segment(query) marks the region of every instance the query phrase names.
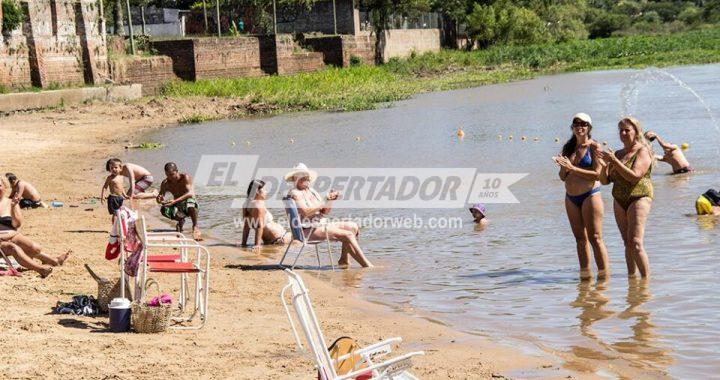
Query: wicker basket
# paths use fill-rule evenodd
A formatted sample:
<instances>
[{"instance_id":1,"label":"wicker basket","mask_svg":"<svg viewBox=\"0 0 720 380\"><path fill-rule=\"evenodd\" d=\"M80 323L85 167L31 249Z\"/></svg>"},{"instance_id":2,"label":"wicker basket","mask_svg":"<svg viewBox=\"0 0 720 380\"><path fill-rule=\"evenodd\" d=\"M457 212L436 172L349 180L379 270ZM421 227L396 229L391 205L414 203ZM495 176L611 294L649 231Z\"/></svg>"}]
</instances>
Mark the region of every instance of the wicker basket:
<instances>
[{"instance_id":1,"label":"wicker basket","mask_svg":"<svg viewBox=\"0 0 720 380\"><path fill-rule=\"evenodd\" d=\"M86 263L85 267L90 274L96 281L98 285L98 294L97 299L100 311L106 315L108 312L108 305L112 299L117 298L121 296L121 283L119 278L114 282L103 277L99 277ZM128 284L126 283L125 297L132 300L131 292Z\"/></svg>"},{"instance_id":2,"label":"wicker basket","mask_svg":"<svg viewBox=\"0 0 720 380\"><path fill-rule=\"evenodd\" d=\"M134 301L131 306L132 308L131 317L133 329L138 333L157 333L166 331L170 320L172 310L170 305L149 306L143 301ZM159 284L152 279L148 279L145 288L147 289L154 284L159 296L160 292Z\"/></svg>"}]
</instances>

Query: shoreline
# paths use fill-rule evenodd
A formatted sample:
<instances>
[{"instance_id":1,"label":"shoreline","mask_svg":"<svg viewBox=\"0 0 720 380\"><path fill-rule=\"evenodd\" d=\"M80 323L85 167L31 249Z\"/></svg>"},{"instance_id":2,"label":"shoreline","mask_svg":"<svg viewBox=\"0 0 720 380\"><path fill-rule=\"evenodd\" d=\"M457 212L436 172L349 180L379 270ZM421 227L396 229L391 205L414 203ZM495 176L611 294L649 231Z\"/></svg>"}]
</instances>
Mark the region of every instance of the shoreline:
<instances>
[{"instance_id":1,"label":"shoreline","mask_svg":"<svg viewBox=\"0 0 720 380\"><path fill-rule=\"evenodd\" d=\"M62 199L66 207L26 211L23 232L51 254L72 248L74 252L64 266L56 268L51 276L43 280L32 272L0 280L0 292L6 311L0 325L6 332L0 340L2 368L19 377L89 377L151 378L157 375L161 362L163 373L176 377L243 378L277 378L314 376L311 362L295 352L293 338L277 295L286 279L282 272L239 271L225 266L247 261L224 247L210 247L213 255L209 321L203 330L188 332L173 331L159 335L123 334L106 334L107 319L49 314L56 301L67 301L75 294L95 295L98 287L82 266L87 262L99 275L112 278L116 270L115 262L108 262L103 257L110 217L97 200L104 173L102 166L106 158L121 152L123 146L143 136L146 132L167 126L180 115L169 110L154 117L147 116L147 110L134 102L115 104L97 103L29 113L19 113L4 118L0 136L6 143L2 164L2 171L12 171L36 185L46 202ZM491 378L505 371L533 371L560 365L546 359L523 355L497 344L419 319L406 316L348 295L304 272L318 316L327 339L345 335L353 336L363 345L392 336L403 336L404 342L399 351L426 350L428 354L414 361L413 373L424 378ZM173 278L158 277L161 285L172 291ZM175 102L178 109L187 105Z\"/></svg>"},{"instance_id":2,"label":"shoreline","mask_svg":"<svg viewBox=\"0 0 720 380\"><path fill-rule=\"evenodd\" d=\"M177 99L165 99L169 107L161 111L162 102L155 97L137 102L99 103L26 113L18 113L4 118L0 138L7 142L1 169L15 172L38 187L47 203L55 198L66 203L64 208L25 212L26 226L23 231L53 253L72 247L75 251L68 264L55 270L50 278L42 280L29 271L23 277L2 279L0 291L7 307L0 324L9 334L0 340L5 364L0 367L10 369L20 377L61 377L70 376L103 377L98 374L119 374L120 378L150 378L157 374L157 363L167 359L160 351L177 356L167 363L166 372L179 377L243 378L313 377L311 362L297 355L287 321L277 298L286 276L280 271L241 271L226 266L265 260L265 256L250 257L233 247L210 246L213 256L209 323L199 332L171 332L155 336L135 334L114 335L103 333L102 319L47 314L56 301L66 301L75 293L96 294L95 284L81 266L86 261L103 276L113 273L114 265L102 257L109 220L106 209L93 201L105 175L102 166L106 158L123 151L123 146L141 142L146 133L167 127L182 127L177 120L199 109L220 114L243 101L235 99L202 99L205 103ZM546 355L540 356L429 320L427 315L411 315L367 300L332 285L309 272L302 271L326 338L330 340L342 335L353 336L363 345L392 336L402 336L404 342L399 352L426 350L428 354L415 360L413 373L424 378L475 378L510 377L593 378L615 373L632 374L636 370L611 362L600 367L537 344L537 351L544 350ZM77 356L65 357L61 351L73 351L78 343L102 348L96 352L79 351ZM57 352L45 353L47 339L57 342ZM136 366L129 371L121 365L126 361ZM152 214L152 225L156 227L159 216ZM14 349L24 354L11 356ZM39 357L43 359L40 364L32 361ZM104 359L114 362L105 366Z\"/></svg>"}]
</instances>

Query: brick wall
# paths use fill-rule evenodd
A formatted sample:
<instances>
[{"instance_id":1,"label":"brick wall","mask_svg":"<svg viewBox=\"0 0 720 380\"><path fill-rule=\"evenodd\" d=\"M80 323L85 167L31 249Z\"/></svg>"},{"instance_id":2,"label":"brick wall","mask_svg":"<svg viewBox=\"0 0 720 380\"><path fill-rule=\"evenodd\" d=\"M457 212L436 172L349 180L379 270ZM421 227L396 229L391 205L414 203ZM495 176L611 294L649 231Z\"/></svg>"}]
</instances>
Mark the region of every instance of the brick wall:
<instances>
[{"instance_id":1,"label":"brick wall","mask_svg":"<svg viewBox=\"0 0 720 380\"><path fill-rule=\"evenodd\" d=\"M309 10L303 5L286 7L280 6L278 9L278 33L297 33L318 32L328 34L334 34L334 25L332 1L318 1L313 4ZM352 0L336 0L337 30L337 34L356 34L359 30L357 10L354 8Z\"/></svg>"},{"instance_id":2,"label":"brick wall","mask_svg":"<svg viewBox=\"0 0 720 380\"><path fill-rule=\"evenodd\" d=\"M342 35L343 51L343 66L348 67L352 56L354 56L359 58L362 64L374 64L375 60L375 34L371 34L370 32L362 32L356 35Z\"/></svg>"},{"instance_id":3,"label":"brick wall","mask_svg":"<svg viewBox=\"0 0 720 380\"><path fill-rule=\"evenodd\" d=\"M174 72L180 78L187 80L226 77L258 76L263 74L260 63L260 45L257 37L235 37L231 38L203 38L157 41L152 43L153 48L162 54L172 58Z\"/></svg>"},{"instance_id":4,"label":"brick wall","mask_svg":"<svg viewBox=\"0 0 720 380\"><path fill-rule=\"evenodd\" d=\"M296 43L290 35L278 35L276 44L278 65L277 74L282 75L286 75L304 72L316 71L322 69L325 65L323 61L323 53L319 52L311 52L303 49L300 45Z\"/></svg>"},{"instance_id":5,"label":"brick wall","mask_svg":"<svg viewBox=\"0 0 720 380\"><path fill-rule=\"evenodd\" d=\"M31 86L46 87L53 85L76 85L102 83L107 76L106 50L98 29L98 8L93 0L83 0L79 2L64 0L31 0L20 4L26 16L25 23L7 36L0 37L0 64L0 84L14 88Z\"/></svg>"},{"instance_id":6,"label":"brick wall","mask_svg":"<svg viewBox=\"0 0 720 380\"><path fill-rule=\"evenodd\" d=\"M110 64L110 69L113 79L116 84L131 84L138 83L142 85L142 96L157 94L163 85L178 78L173 71L173 62L171 58L166 56L153 56L151 57L131 57L115 60Z\"/></svg>"},{"instance_id":7,"label":"brick wall","mask_svg":"<svg viewBox=\"0 0 720 380\"><path fill-rule=\"evenodd\" d=\"M345 66L343 62L343 40L341 36L304 36L302 43L303 46L309 47L311 51L322 53L323 55L323 64L341 67Z\"/></svg>"}]
</instances>

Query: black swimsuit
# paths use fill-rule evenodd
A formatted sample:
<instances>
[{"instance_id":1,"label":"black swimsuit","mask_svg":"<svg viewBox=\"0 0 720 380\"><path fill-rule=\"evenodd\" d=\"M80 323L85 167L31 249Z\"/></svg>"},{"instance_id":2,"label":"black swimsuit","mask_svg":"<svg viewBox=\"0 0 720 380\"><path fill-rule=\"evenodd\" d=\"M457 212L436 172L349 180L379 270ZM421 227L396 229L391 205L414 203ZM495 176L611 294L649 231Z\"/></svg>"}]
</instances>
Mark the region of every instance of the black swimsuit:
<instances>
[{"instance_id":1,"label":"black swimsuit","mask_svg":"<svg viewBox=\"0 0 720 380\"><path fill-rule=\"evenodd\" d=\"M12 217L10 216L3 216L5 217L0 217L0 225L3 225L10 228L14 230L15 229L13 226L12 221Z\"/></svg>"}]
</instances>

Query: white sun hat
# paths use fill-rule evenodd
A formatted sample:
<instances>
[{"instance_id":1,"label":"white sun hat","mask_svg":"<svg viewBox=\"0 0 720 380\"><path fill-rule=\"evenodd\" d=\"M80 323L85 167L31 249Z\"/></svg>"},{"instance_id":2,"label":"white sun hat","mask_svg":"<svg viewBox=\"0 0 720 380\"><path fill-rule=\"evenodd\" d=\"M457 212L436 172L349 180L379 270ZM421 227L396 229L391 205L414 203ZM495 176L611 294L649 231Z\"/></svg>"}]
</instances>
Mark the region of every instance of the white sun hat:
<instances>
[{"instance_id":1,"label":"white sun hat","mask_svg":"<svg viewBox=\"0 0 720 380\"><path fill-rule=\"evenodd\" d=\"M592 122L590 117L588 114L584 113L581 112L574 115L572 120L578 119L592 125Z\"/></svg>"},{"instance_id":2,"label":"white sun hat","mask_svg":"<svg viewBox=\"0 0 720 380\"><path fill-rule=\"evenodd\" d=\"M310 169L303 163L298 163L293 169L284 176L285 181L294 181L294 178L300 175L305 175L309 177L311 182L315 180L318 175L316 171Z\"/></svg>"}]
</instances>

